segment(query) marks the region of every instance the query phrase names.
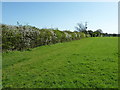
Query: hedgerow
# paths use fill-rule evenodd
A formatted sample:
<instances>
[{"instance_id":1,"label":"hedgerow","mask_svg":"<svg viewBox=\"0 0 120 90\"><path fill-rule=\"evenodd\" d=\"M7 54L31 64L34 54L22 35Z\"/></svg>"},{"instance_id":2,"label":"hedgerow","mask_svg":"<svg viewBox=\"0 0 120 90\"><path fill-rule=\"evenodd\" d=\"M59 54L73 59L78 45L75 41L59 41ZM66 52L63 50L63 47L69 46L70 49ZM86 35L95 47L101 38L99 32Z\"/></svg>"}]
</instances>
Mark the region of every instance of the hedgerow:
<instances>
[{"instance_id":1,"label":"hedgerow","mask_svg":"<svg viewBox=\"0 0 120 90\"><path fill-rule=\"evenodd\" d=\"M0 25L2 28L2 47L3 51L14 50L24 50L40 46L44 45L48 45L58 43L69 41L76 40L78 40L85 37L89 37L91 35L85 35L84 33L80 32L63 31L52 29L41 29L31 26L27 25L21 26L23 25L18 26L8 25L2 24Z\"/></svg>"}]
</instances>

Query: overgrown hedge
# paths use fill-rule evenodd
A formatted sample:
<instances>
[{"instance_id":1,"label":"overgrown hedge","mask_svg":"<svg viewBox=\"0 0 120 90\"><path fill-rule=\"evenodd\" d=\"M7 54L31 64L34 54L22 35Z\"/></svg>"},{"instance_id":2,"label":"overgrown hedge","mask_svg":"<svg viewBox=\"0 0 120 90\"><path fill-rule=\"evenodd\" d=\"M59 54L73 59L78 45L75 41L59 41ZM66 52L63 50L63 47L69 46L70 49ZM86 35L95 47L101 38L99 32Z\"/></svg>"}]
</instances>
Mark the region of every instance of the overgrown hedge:
<instances>
[{"instance_id":1,"label":"overgrown hedge","mask_svg":"<svg viewBox=\"0 0 120 90\"><path fill-rule=\"evenodd\" d=\"M27 25L21 26L23 25L19 26L14 26L2 24L0 25L2 28L2 47L3 51L12 50L25 50L27 49L36 47L44 45L54 44L56 43L69 41L73 40L77 40L85 37L89 37L89 35L85 35L84 33L79 32L63 31L51 29L38 29L38 28Z\"/></svg>"}]
</instances>

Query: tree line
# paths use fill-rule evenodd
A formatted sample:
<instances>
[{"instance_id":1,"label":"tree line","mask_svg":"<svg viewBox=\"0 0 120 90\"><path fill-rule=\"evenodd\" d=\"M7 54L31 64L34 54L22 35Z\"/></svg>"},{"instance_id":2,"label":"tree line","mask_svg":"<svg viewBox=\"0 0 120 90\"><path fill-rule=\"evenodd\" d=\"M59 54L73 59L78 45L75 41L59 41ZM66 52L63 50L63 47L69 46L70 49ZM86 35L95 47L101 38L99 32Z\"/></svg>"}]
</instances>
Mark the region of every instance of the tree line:
<instances>
[{"instance_id":1,"label":"tree line","mask_svg":"<svg viewBox=\"0 0 120 90\"><path fill-rule=\"evenodd\" d=\"M77 26L75 27L77 31L75 32L82 32L86 34L88 34L92 37L119 37L120 35L120 34L118 34L112 33L114 34L103 33L102 29L98 29L95 31L91 30L87 30L87 22L85 22L85 25L81 23L77 23Z\"/></svg>"},{"instance_id":2,"label":"tree line","mask_svg":"<svg viewBox=\"0 0 120 90\"><path fill-rule=\"evenodd\" d=\"M80 40L81 38L90 37L109 37L113 36L114 37L118 36L118 34L112 34L102 33L104 32L100 29L96 30L97 31L87 30L87 23L84 24L86 25L80 24L78 22L76 29L77 30L73 32L68 30L61 31L57 29L52 29L54 28L50 29L51 28L47 29L48 28L40 29L33 26L27 25L20 25L18 22L18 25L12 25L0 24L0 26L2 29L2 43L0 43L1 47L2 45L2 50L5 51L20 50L18 51L26 50L30 50L28 49L44 45L48 45L58 43L66 42L74 40Z\"/></svg>"}]
</instances>

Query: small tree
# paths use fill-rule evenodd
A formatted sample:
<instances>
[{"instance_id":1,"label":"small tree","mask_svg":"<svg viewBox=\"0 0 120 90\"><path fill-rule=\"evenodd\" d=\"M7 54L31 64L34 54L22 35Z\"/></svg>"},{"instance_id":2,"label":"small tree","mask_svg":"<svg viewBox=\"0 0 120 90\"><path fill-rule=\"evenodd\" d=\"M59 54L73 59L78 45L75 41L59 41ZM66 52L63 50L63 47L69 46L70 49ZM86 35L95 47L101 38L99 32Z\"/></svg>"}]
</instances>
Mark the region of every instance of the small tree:
<instances>
[{"instance_id":1,"label":"small tree","mask_svg":"<svg viewBox=\"0 0 120 90\"><path fill-rule=\"evenodd\" d=\"M101 36L103 32L101 29L97 29L95 32L97 36Z\"/></svg>"},{"instance_id":2,"label":"small tree","mask_svg":"<svg viewBox=\"0 0 120 90\"><path fill-rule=\"evenodd\" d=\"M102 29L97 29L96 31L100 33L103 33Z\"/></svg>"},{"instance_id":3,"label":"small tree","mask_svg":"<svg viewBox=\"0 0 120 90\"><path fill-rule=\"evenodd\" d=\"M77 23L77 26L75 27L77 31L87 33L86 28L87 30L87 23L86 21L84 26L82 23Z\"/></svg>"},{"instance_id":4,"label":"small tree","mask_svg":"<svg viewBox=\"0 0 120 90\"><path fill-rule=\"evenodd\" d=\"M92 38L93 36L93 31L91 30L86 31L89 32L87 33L91 35Z\"/></svg>"}]
</instances>

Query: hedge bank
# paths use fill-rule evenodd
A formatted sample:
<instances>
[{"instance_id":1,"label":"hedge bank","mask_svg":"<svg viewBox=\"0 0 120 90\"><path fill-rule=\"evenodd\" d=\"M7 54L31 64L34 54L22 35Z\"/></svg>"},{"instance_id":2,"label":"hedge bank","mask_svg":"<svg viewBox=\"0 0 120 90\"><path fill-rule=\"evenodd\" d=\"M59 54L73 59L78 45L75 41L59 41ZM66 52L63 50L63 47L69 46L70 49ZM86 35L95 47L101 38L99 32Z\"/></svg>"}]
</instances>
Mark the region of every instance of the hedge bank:
<instances>
[{"instance_id":1,"label":"hedge bank","mask_svg":"<svg viewBox=\"0 0 120 90\"><path fill-rule=\"evenodd\" d=\"M80 32L63 31L52 29L41 29L31 26L27 25L21 26L23 25L19 26L15 26L2 24L0 26L2 29L2 47L3 51L14 50L24 50L40 46L44 45L48 45L58 43L66 42L74 40L78 40L82 38L88 37L91 35L85 35L84 33Z\"/></svg>"}]
</instances>

